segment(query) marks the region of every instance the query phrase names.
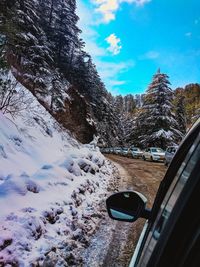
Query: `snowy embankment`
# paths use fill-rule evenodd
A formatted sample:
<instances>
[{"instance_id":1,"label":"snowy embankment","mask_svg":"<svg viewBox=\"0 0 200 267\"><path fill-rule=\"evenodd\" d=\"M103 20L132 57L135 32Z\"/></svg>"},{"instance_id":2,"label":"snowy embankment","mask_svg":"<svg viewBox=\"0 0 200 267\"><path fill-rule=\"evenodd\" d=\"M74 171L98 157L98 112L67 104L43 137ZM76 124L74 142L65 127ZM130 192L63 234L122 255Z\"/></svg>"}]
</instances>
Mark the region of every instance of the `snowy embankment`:
<instances>
[{"instance_id":1,"label":"snowy embankment","mask_svg":"<svg viewBox=\"0 0 200 267\"><path fill-rule=\"evenodd\" d=\"M14 119L0 113L0 266L30 266L79 266L81 262L80 251L88 244L89 238L94 232L103 213L100 208L100 203L105 199L109 182L113 177L113 166L104 157L95 146L95 144L81 145L60 127L54 120L38 103L33 96L28 96L33 98L33 104L28 112L24 111L20 116Z\"/></svg>"}]
</instances>

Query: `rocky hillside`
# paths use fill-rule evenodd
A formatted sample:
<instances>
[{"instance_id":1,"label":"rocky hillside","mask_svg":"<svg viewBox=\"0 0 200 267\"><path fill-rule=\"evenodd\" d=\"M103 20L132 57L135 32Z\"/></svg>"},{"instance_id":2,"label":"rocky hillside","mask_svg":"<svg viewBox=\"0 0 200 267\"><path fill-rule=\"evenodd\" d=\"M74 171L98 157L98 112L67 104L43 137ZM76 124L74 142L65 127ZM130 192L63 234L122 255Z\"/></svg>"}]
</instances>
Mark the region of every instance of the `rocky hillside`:
<instances>
[{"instance_id":1,"label":"rocky hillside","mask_svg":"<svg viewBox=\"0 0 200 267\"><path fill-rule=\"evenodd\" d=\"M117 180L112 176L117 170L100 152L94 141L89 144L81 144L72 137L70 133L63 129L27 89L18 83L16 90L29 105L24 109L19 108L17 113L5 114L5 108L0 113L0 241L0 266L80 266L84 258L83 252L89 244L91 237L97 229L101 220L105 215L105 210L101 204L114 188ZM11 85L16 84L15 78L10 74Z\"/></svg>"},{"instance_id":2,"label":"rocky hillside","mask_svg":"<svg viewBox=\"0 0 200 267\"><path fill-rule=\"evenodd\" d=\"M1 58L0 65L1 69L10 69L17 80L26 87L51 114L60 123L74 134L78 140L84 143L90 142L93 138L93 134L100 135L99 144L114 145L121 142L119 139L121 128L116 125L120 125L119 118L113 112L112 108L108 101L109 96L98 74L90 56L84 50L84 43L79 36L80 30L77 26L78 17L76 14L76 1L49 0L45 1L39 0L34 1L30 0L2 0L0 3L0 40Z\"/></svg>"}]
</instances>

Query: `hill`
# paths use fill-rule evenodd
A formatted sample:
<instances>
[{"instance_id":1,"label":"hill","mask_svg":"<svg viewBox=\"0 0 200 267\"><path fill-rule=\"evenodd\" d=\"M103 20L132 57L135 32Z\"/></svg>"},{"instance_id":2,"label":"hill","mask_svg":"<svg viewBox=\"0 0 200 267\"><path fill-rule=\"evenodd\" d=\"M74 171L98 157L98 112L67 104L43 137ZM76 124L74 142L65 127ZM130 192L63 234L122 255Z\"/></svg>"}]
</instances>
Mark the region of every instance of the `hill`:
<instances>
[{"instance_id":1,"label":"hill","mask_svg":"<svg viewBox=\"0 0 200 267\"><path fill-rule=\"evenodd\" d=\"M73 136L57 123L55 119L42 107L35 97L28 93L25 98L31 103L28 109L23 110L13 118L11 115L0 112L0 230L0 266L29 266L48 265L48 261L58 266L64 266L67 262L78 267L82 256L78 255L85 246L98 225L99 220L103 215L100 204L106 196L109 183L113 177L113 168L100 152L95 142L85 145L80 144ZM28 91L18 83L17 90Z\"/></svg>"},{"instance_id":2,"label":"hill","mask_svg":"<svg viewBox=\"0 0 200 267\"><path fill-rule=\"evenodd\" d=\"M2 0L0 4L0 26L1 68L6 68L11 70L16 79L30 91L53 117L67 129L74 133L77 139L83 143L88 143L93 139L93 135L100 135L99 143L110 145L119 143L120 128L116 126L120 124L118 117L114 114L112 108L109 103L109 95L104 86L96 70L96 68L89 54L84 51L84 43L79 36L80 30L77 26L78 17L76 14L76 1L49 0L45 1L40 0L34 1L28 0L18 1L12 1Z\"/></svg>"}]
</instances>

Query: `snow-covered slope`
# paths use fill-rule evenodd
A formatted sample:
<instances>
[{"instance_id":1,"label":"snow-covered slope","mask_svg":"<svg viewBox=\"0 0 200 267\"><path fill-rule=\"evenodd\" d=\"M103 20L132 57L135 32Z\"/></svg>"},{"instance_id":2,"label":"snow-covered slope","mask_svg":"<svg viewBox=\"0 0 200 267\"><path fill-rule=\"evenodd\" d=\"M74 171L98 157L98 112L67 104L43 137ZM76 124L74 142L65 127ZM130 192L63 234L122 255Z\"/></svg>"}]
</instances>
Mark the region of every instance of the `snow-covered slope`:
<instances>
[{"instance_id":1,"label":"snow-covered slope","mask_svg":"<svg viewBox=\"0 0 200 267\"><path fill-rule=\"evenodd\" d=\"M68 132L67 134L30 94L28 99L32 98L32 104L29 111L24 111L18 117L14 119L0 112L0 265L9 264L13 266L50 266L67 266L80 265L78 254L81 248L87 245L89 236L93 233L101 216L100 203L105 197L106 191L109 181L112 176L113 168L99 151L94 142L87 145L80 145Z\"/></svg>"}]
</instances>

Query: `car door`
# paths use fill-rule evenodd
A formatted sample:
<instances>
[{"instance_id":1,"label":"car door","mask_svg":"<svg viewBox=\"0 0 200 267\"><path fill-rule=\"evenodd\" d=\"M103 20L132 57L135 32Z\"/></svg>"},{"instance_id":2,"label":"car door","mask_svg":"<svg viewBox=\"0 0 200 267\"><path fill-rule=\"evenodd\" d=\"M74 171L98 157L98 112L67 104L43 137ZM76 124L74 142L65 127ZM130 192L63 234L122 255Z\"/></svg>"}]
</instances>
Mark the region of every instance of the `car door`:
<instances>
[{"instance_id":1,"label":"car door","mask_svg":"<svg viewBox=\"0 0 200 267\"><path fill-rule=\"evenodd\" d=\"M150 159L151 159L151 150L149 149L147 149L147 158Z\"/></svg>"},{"instance_id":2,"label":"car door","mask_svg":"<svg viewBox=\"0 0 200 267\"><path fill-rule=\"evenodd\" d=\"M144 152L145 159L149 158L148 157L148 149L145 149Z\"/></svg>"}]
</instances>

